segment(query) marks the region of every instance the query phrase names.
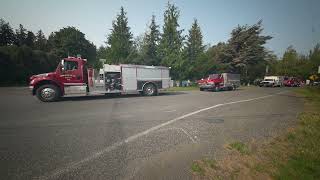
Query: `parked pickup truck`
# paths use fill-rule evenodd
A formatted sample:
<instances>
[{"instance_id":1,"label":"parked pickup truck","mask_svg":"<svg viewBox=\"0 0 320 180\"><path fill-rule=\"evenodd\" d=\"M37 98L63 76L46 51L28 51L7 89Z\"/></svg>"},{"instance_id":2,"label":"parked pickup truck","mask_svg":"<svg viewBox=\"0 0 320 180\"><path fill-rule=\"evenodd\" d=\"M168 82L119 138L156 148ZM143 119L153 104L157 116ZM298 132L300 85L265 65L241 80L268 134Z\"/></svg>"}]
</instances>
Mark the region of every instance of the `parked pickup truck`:
<instances>
[{"instance_id":1,"label":"parked pickup truck","mask_svg":"<svg viewBox=\"0 0 320 180\"><path fill-rule=\"evenodd\" d=\"M259 86L262 87L279 87L283 86L283 82L284 78L283 76L265 76L263 81L261 81Z\"/></svg>"},{"instance_id":2,"label":"parked pickup truck","mask_svg":"<svg viewBox=\"0 0 320 180\"><path fill-rule=\"evenodd\" d=\"M240 74L223 73L221 74L212 74L207 77L207 78L199 80L198 82L200 89L200 91L209 90L213 91L228 90L234 90L240 86Z\"/></svg>"}]
</instances>

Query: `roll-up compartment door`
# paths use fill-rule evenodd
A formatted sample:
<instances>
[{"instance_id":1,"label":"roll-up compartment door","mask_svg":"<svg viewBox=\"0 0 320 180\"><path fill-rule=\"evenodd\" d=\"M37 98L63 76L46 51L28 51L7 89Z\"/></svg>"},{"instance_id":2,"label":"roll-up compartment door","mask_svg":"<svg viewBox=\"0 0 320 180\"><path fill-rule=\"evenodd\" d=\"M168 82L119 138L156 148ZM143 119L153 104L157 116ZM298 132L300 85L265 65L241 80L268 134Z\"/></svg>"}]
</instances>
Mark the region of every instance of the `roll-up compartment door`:
<instances>
[{"instance_id":1,"label":"roll-up compartment door","mask_svg":"<svg viewBox=\"0 0 320 180\"><path fill-rule=\"evenodd\" d=\"M137 71L136 67L128 67L122 66L122 78L123 90L126 91L137 90L137 80L136 75Z\"/></svg>"}]
</instances>

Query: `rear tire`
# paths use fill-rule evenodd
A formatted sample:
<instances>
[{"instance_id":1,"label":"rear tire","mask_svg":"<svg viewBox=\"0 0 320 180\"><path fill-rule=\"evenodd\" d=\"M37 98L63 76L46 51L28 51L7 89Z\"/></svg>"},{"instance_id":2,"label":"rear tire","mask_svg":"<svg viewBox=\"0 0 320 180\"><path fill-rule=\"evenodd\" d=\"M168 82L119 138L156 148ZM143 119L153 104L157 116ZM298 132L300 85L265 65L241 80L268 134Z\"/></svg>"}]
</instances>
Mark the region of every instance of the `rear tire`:
<instances>
[{"instance_id":1,"label":"rear tire","mask_svg":"<svg viewBox=\"0 0 320 180\"><path fill-rule=\"evenodd\" d=\"M153 96L157 94L157 89L154 84L150 83L148 84L146 84L143 89L143 94L146 96Z\"/></svg>"},{"instance_id":2,"label":"rear tire","mask_svg":"<svg viewBox=\"0 0 320 180\"><path fill-rule=\"evenodd\" d=\"M56 101L60 98L61 94L59 88L57 86L50 84L46 84L41 86L36 90L36 95L38 99L44 102L51 102Z\"/></svg>"}]
</instances>

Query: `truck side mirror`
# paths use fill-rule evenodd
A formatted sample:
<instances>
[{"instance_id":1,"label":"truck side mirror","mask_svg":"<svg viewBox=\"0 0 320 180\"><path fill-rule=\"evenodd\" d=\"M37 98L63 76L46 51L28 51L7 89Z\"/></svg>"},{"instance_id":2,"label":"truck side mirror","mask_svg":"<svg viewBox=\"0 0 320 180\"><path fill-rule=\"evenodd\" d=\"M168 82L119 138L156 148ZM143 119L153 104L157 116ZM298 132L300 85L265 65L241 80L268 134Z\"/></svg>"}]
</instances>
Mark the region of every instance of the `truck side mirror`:
<instances>
[{"instance_id":1,"label":"truck side mirror","mask_svg":"<svg viewBox=\"0 0 320 180\"><path fill-rule=\"evenodd\" d=\"M64 71L65 70L64 65L64 60L62 58L61 63L61 70Z\"/></svg>"}]
</instances>

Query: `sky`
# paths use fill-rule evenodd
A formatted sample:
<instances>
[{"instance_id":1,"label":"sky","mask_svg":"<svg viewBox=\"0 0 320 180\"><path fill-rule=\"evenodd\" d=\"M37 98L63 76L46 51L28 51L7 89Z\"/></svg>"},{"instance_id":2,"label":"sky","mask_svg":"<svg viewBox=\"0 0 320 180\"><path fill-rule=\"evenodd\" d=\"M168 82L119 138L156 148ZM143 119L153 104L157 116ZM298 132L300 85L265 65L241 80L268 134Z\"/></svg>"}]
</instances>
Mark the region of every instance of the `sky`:
<instances>
[{"instance_id":1,"label":"sky","mask_svg":"<svg viewBox=\"0 0 320 180\"><path fill-rule=\"evenodd\" d=\"M216 45L219 42L226 42L230 37L230 31L239 25L251 25L262 19L264 29L263 34L273 36L273 39L268 42L265 46L272 51L278 56L282 56L287 47L291 45L300 53L306 54L318 43L320 43L320 0L171 0L169 1L177 5L180 11L179 24L185 36L195 18L198 20L204 37L204 44ZM168 0L0 0L0 17L9 22L12 27L16 29L21 23L26 29L36 32L40 29L48 36L52 32L57 31L62 28L68 26L73 26L77 28L85 34L87 39L92 42L98 47L105 44L106 38L112 27L112 22L119 12L122 5L127 13L129 24L131 31L135 37L141 35L146 31L152 15L156 15L156 20L160 27L163 25L163 14L167 4Z\"/></svg>"}]
</instances>

